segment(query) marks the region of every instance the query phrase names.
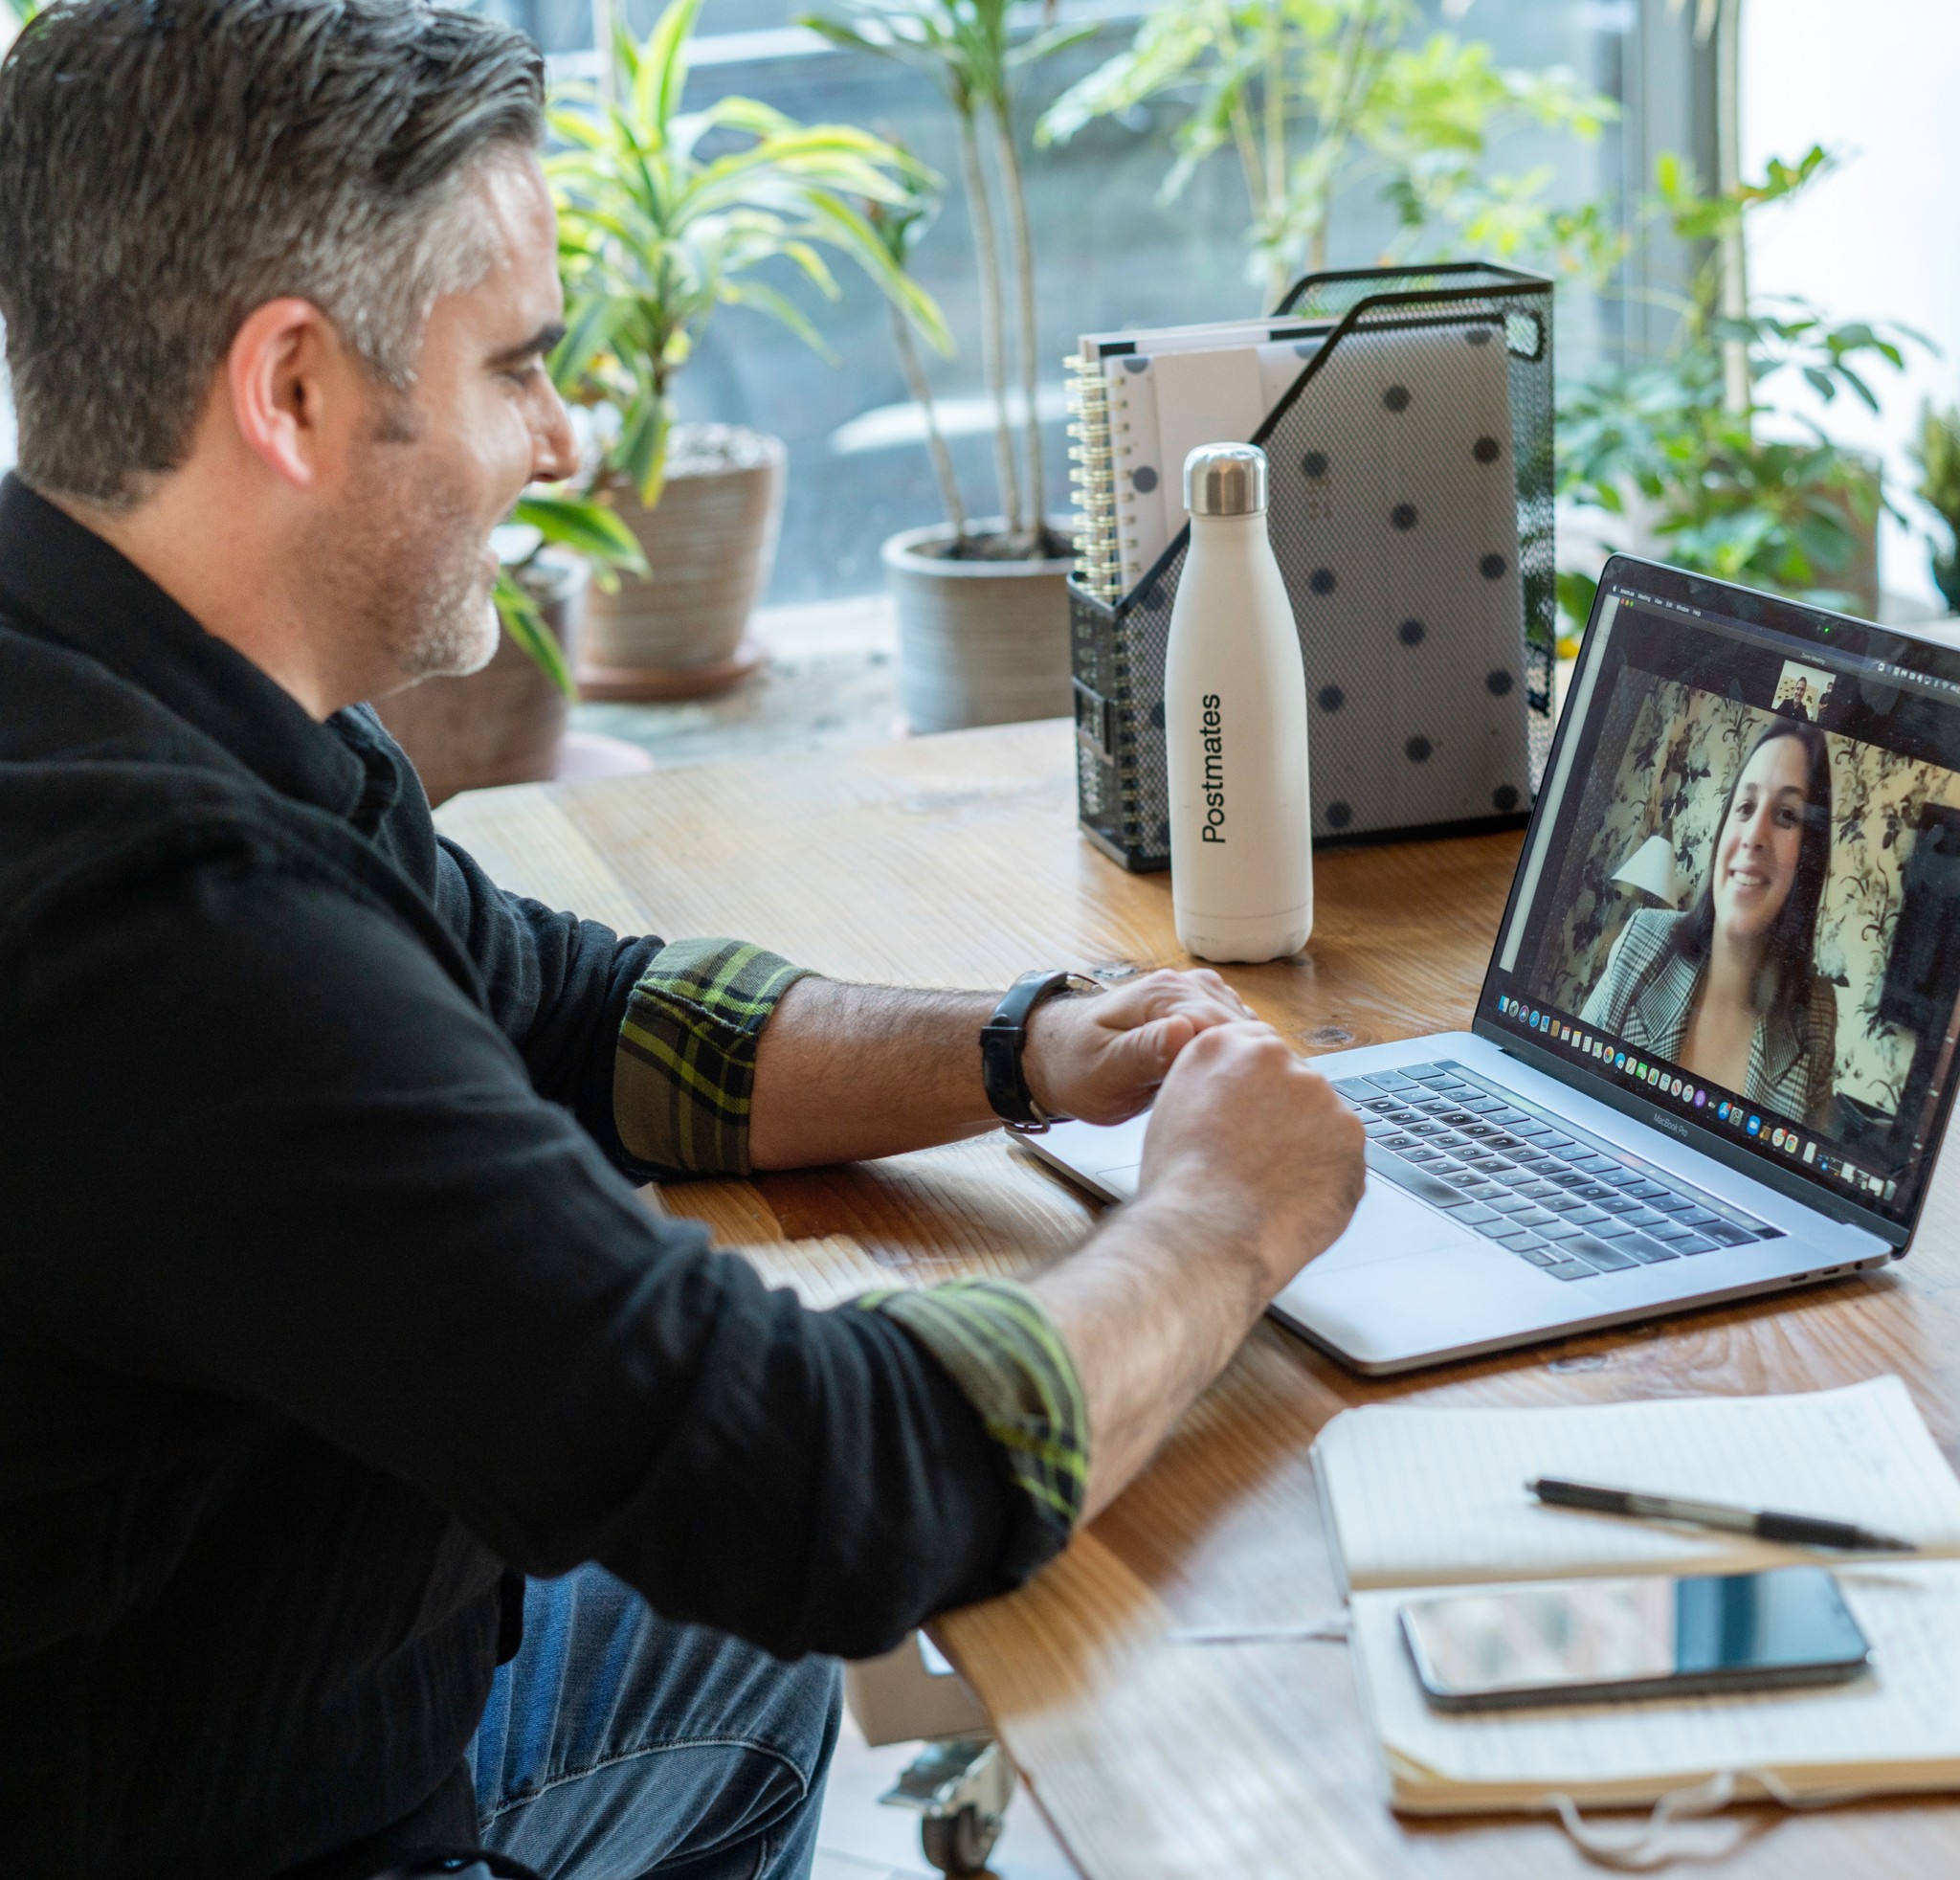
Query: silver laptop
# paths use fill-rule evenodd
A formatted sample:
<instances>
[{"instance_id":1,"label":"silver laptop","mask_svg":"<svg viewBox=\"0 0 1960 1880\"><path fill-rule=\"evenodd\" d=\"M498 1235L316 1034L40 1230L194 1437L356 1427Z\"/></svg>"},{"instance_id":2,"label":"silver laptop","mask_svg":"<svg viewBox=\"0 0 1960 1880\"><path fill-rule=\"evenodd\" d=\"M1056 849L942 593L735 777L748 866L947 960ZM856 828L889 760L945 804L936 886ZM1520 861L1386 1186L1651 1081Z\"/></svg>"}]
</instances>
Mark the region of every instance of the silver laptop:
<instances>
[{"instance_id":1,"label":"silver laptop","mask_svg":"<svg viewBox=\"0 0 1960 1880\"><path fill-rule=\"evenodd\" d=\"M1360 1372L1385 1374L1881 1267L1908 1249L1953 1099L1960 996L1960 650L1622 556L1607 564L1471 1029L1329 1055L1316 1063L1367 1122L1369 1187L1348 1230L1273 1303L1280 1319ZM1028 1146L1103 1197L1132 1196L1147 1116L1112 1129L1062 1124Z\"/></svg>"}]
</instances>

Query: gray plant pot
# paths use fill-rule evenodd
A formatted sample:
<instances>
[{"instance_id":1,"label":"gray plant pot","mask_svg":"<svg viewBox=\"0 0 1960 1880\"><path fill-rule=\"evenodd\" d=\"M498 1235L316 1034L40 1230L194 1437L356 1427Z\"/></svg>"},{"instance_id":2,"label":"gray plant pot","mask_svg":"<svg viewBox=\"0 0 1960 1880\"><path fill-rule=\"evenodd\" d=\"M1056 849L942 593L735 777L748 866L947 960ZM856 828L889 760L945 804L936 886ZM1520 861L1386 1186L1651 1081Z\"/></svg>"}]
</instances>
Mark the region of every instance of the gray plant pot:
<instances>
[{"instance_id":1,"label":"gray plant pot","mask_svg":"<svg viewBox=\"0 0 1960 1880\"><path fill-rule=\"evenodd\" d=\"M952 540L952 528L943 525L906 531L887 539L881 552L900 625L900 702L912 731L923 733L1066 715L1072 710L1067 578L1074 562L1068 557L1018 562L947 559L932 549ZM1003 525L995 518L973 526L981 534L998 530Z\"/></svg>"}]
</instances>

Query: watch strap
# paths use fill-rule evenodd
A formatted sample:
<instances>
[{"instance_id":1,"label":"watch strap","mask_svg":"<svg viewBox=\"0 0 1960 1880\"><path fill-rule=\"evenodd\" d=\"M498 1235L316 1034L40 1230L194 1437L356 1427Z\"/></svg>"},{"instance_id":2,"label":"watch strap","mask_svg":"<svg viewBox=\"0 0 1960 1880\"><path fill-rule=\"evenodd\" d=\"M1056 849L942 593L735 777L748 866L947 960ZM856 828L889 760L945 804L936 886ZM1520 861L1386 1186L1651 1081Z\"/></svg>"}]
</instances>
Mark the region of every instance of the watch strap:
<instances>
[{"instance_id":1,"label":"watch strap","mask_svg":"<svg viewBox=\"0 0 1960 1880\"><path fill-rule=\"evenodd\" d=\"M1094 981L1069 972L1034 970L1019 976L1010 988L980 1033L983 1087L995 1113L1013 1129L1024 1133L1041 1133L1055 1122L1069 1119L1045 1112L1036 1101L1026 1080L1023 1060L1029 1018L1041 999L1059 993L1101 991Z\"/></svg>"}]
</instances>

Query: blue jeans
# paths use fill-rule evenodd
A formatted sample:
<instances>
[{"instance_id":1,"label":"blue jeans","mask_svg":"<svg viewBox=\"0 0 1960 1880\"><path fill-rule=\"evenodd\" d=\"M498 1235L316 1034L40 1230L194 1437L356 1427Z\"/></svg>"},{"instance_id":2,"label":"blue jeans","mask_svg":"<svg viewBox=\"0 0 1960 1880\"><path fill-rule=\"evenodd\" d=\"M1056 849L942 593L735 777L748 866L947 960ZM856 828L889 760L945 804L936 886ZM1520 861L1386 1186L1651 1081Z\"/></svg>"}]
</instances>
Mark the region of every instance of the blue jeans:
<instances>
[{"instance_id":1,"label":"blue jeans","mask_svg":"<svg viewBox=\"0 0 1960 1880\"><path fill-rule=\"evenodd\" d=\"M652 1873L688 1880L804 1880L813 1865L823 1781L838 1729L839 1679L835 1661L813 1656L789 1665L723 1633L661 1621L628 1586L590 1565L556 1580L531 1580L526 1589L523 1641L516 1659L499 1669L471 1754L482 1846L524 1863L550 1880L637 1880Z\"/></svg>"}]
</instances>

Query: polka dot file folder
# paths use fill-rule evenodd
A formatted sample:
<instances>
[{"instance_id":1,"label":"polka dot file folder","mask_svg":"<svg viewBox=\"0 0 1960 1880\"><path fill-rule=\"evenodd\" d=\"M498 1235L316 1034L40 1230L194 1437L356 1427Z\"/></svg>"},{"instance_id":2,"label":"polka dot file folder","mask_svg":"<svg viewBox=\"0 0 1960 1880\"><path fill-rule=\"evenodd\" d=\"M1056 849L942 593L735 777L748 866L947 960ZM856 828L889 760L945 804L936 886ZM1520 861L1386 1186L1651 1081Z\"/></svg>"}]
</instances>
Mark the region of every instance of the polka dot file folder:
<instances>
[{"instance_id":1,"label":"polka dot file folder","mask_svg":"<svg viewBox=\"0 0 1960 1880\"><path fill-rule=\"evenodd\" d=\"M1549 743L1553 639L1551 293L1548 281L1480 264L1316 277L1297 287L1278 314L1300 322L1300 336L1281 342L1239 325L1220 330L1245 342L1236 380L1214 363L1200 369L1269 459L1269 529L1300 634L1308 687L1311 817L1316 845L1513 826L1526 818ZM1083 410L1078 446L1081 542L1070 596L1080 822L1092 839L1133 870L1169 865L1162 679L1169 624L1188 537L1181 505L1182 437L1193 420L1163 399L1143 422L1108 414L1109 387L1175 381L1199 347L1183 334L1156 352L1151 334L1127 337L1132 352L1078 360ZM1159 498L1180 526L1136 580L1124 564L1139 493ZM1298 355L1288 386L1274 395L1278 353Z\"/></svg>"}]
</instances>

